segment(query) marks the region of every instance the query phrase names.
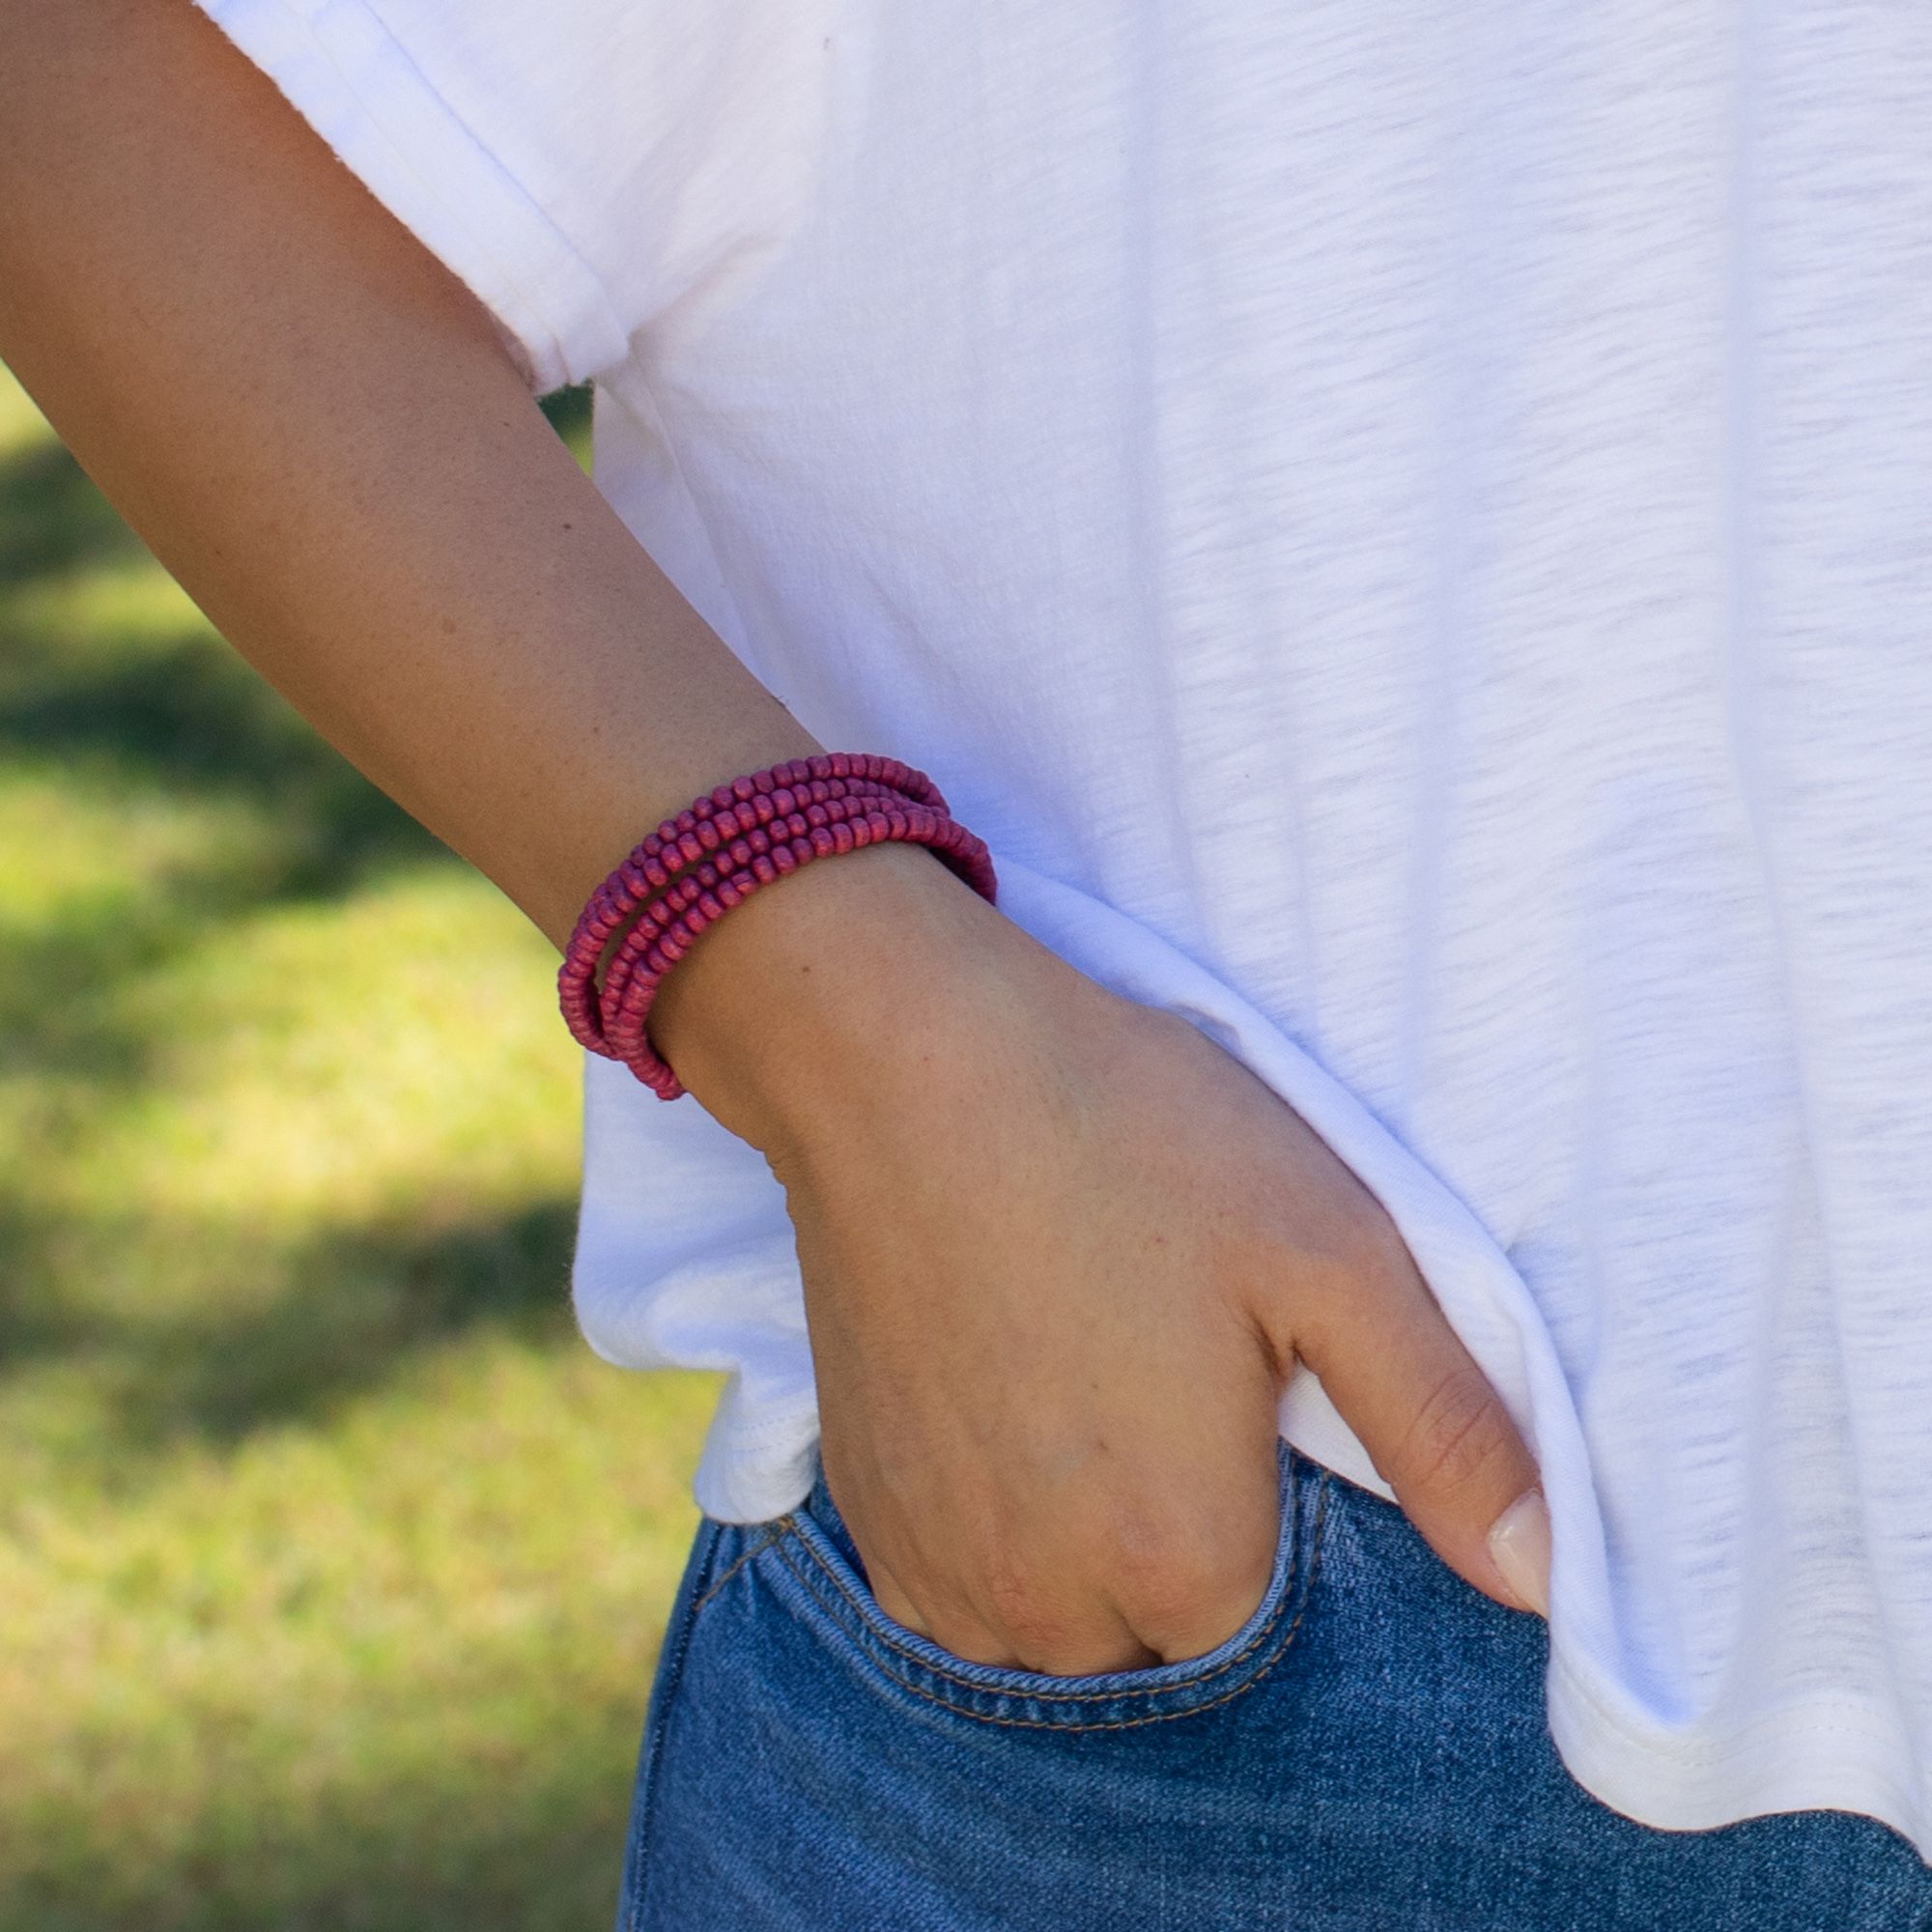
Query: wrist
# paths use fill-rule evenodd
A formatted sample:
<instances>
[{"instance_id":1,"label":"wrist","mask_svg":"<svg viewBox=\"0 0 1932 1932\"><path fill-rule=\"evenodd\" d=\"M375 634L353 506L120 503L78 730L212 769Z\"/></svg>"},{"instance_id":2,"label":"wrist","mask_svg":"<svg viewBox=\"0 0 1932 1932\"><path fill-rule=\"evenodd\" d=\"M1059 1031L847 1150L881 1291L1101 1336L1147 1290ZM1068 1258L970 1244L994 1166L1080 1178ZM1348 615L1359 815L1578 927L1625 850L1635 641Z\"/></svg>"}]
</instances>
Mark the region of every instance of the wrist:
<instances>
[{"instance_id":1,"label":"wrist","mask_svg":"<svg viewBox=\"0 0 1932 1932\"><path fill-rule=\"evenodd\" d=\"M924 849L895 841L812 864L754 894L706 931L664 981L651 1015L651 1037L689 1090L724 1124L766 1151L799 1148L859 1115L947 1085L970 1054L975 1032L993 1023L986 990L1008 956L1028 952L1069 973Z\"/></svg>"}]
</instances>

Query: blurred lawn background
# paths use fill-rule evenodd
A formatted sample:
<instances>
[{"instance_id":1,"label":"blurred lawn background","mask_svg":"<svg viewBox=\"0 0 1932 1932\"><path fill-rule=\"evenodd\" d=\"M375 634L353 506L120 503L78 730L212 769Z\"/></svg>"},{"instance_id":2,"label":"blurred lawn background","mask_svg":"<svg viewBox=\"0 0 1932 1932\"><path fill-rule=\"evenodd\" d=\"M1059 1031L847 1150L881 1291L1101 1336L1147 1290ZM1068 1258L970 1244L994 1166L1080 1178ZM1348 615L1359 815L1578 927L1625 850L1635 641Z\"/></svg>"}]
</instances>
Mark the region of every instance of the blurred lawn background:
<instances>
[{"instance_id":1,"label":"blurred lawn background","mask_svg":"<svg viewBox=\"0 0 1932 1932\"><path fill-rule=\"evenodd\" d=\"M0 370L0 1927L6 1932L432 1932L608 1928L614 1909L633 1768L657 1642L695 1519L686 1488L713 1387L703 1378L628 1375L600 1364L574 1333L566 1291L579 1154L579 1058L555 1014L550 951L506 901L366 784L221 643L73 465L21 391ZM582 395L549 406L581 458L588 437Z\"/></svg>"}]
</instances>

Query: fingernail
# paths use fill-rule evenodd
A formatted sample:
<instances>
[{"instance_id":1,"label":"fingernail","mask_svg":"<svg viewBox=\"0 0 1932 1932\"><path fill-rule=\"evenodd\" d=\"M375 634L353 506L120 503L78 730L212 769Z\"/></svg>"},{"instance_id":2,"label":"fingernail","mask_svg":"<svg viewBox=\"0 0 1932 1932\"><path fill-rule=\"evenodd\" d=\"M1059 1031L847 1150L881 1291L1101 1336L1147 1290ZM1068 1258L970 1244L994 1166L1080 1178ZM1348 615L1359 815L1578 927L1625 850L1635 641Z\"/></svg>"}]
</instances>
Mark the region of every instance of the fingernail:
<instances>
[{"instance_id":1,"label":"fingernail","mask_svg":"<svg viewBox=\"0 0 1932 1932\"><path fill-rule=\"evenodd\" d=\"M1505 1584L1520 1603L1548 1618L1551 1541L1550 1520L1542 1491L1531 1489L1517 1499L1498 1517L1488 1537L1490 1554Z\"/></svg>"}]
</instances>

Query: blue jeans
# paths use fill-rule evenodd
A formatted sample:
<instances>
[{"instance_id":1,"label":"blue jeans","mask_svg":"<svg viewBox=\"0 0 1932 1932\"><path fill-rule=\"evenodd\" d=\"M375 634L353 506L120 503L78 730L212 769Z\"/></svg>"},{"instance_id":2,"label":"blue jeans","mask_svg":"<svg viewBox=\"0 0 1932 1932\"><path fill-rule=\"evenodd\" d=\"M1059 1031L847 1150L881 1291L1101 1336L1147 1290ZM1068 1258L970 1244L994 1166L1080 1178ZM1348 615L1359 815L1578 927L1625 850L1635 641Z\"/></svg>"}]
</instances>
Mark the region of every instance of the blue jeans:
<instances>
[{"instance_id":1,"label":"blue jeans","mask_svg":"<svg viewBox=\"0 0 1932 1932\"><path fill-rule=\"evenodd\" d=\"M1797 1812L1695 1834L1654 1832L1600 1805L1566 1775L1548 1738L1543 1715L1544 1625L1494 1605L1448 1573L1394 1507L1283 1448L1281 1538L1266 1598L1237 1635L1202 1660L1105 1676L1056 1679L956 1660L883 1615L822 1480L800 1511L765 1525L701 1525L667 1634L644 1738L619 1915L620 1932L1208 1932L1314 1927L1359 1932L1474 1927L1490 1932L1692 1928L1697 1932L1867 1932L1932 1925L1932 1874L1903 1838L1850 1813Z\"/></svg>"}]
</instances>

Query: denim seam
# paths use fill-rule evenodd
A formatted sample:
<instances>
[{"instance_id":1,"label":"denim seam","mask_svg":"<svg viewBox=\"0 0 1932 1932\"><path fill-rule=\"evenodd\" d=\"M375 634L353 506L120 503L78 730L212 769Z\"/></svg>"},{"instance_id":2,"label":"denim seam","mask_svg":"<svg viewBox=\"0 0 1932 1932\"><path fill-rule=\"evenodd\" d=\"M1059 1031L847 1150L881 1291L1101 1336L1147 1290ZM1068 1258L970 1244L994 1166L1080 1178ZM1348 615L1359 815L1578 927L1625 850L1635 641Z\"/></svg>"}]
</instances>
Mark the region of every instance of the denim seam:
<instances>
[{"instance_id":1,"label":"denim seam","mask_svg":"<svg viewBox=\"0 0 1932 1932\"><path fill-rule=\"evenodd\" d=\"M774 1524L763 1538L747 1548L710 1586L693 1606L691 1614L694 1619L732 1579L753 1558L797 1529L796 1517L789 1514Z\"/></svg>"},{"instance_id":2,"label":"denim seam","mask_svg":"<svg viewBox=\"0 0 1932 1932\"><path fill-rule=\"evenodd\" d=\"M1156 1686L1127 1687L1113 1690L1049 1691L1006 1691L980 1683L919 1655L877 1627L865 1606L808 1540L803 1546L875 1637L912 1666L983 1694L1025 1696L1039 1702L1109 1702L1127 1697L1149 1697L1195 1687L1237 1666L1267 1639L1283 1614L1293 1590L1299 1552L1297 1540L1279 1597L1266 1619L1238 1653L1208 1671Z\"/></svg>"},{"instance_id":3,"label":"denim seam","mask_svg":"<svg viewBox=\"0 0 1932 1932\"><path fill-rule=\"evenodd\" d=\"M664 1680L661 1705L650 1714L644 1756L638 1775L644 1801L633 1826L627 1849L626 1876L635 1881L627 1885L623 1901L623 1932L637 1932L637 1908L644 1892L643 1858L654 1818L661 1782L658 1772L672 1705L680 1686L701 1601L694 1601L679 1620L675 1632L668 1631L665 1639L673 1645ZM711 1541L705 1559L708 1564L724 1525L705 1518L699 1531Z\"/></svg>"},{"instance_id":4,"label":"denim seam","mask_svg":"<svg viewBox=\"0 0 1932 1932\"><path fill-rule=\"evenodd\" d=\"M1249 1679L1215 1697L1179 1711L1088 1723L999 1717L961 1705L906 1680L878 1659L870 1660L885 1678L910 1693L973 1721L1007 1727L1050 1729L1074 1733L1123 1729L1173 1721L1219 1708L1248 1691L1264 1679L1293 1646L1319 1577L1322 1553L1322 1534L1330 1487L1325 1470L1321 1477L1309 1536L1314 1546L1301 1603L1277 1651ZM914 1666L987 1696L1009 1696L1024 1702L1109 1703L1124 1698L1184 1693L1221 1674L1251 1654L1279 1621L1294 1583L1299 1552L1298 1540L1281 1600L1266 1628L1238 1655L1206 1675L1164 1686L1108 1691L1026 1692L980 1686L927 1662L886 1638L892 1649ZM778 1553L798 1581L815 1598L818 1594L786 1550ZM813 1550L814 1560L856 1610L861 1607Z\"/></svg>"}]
</instances>

